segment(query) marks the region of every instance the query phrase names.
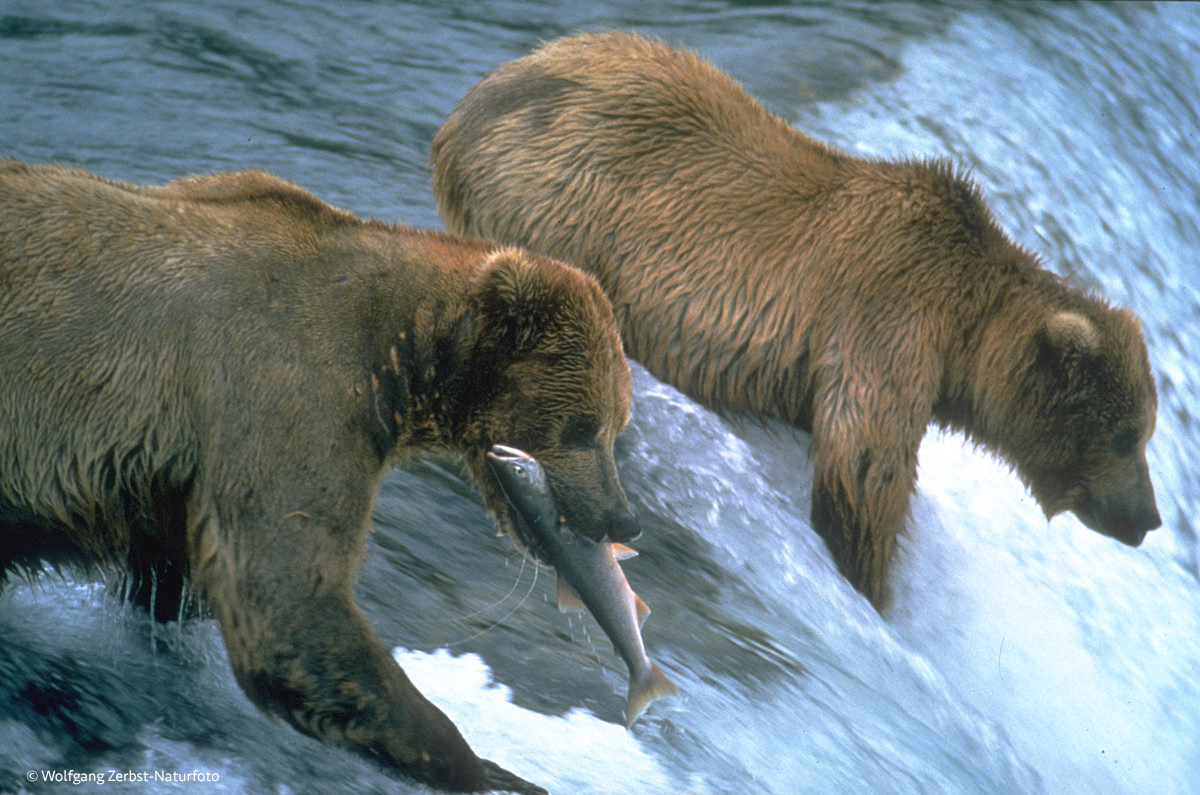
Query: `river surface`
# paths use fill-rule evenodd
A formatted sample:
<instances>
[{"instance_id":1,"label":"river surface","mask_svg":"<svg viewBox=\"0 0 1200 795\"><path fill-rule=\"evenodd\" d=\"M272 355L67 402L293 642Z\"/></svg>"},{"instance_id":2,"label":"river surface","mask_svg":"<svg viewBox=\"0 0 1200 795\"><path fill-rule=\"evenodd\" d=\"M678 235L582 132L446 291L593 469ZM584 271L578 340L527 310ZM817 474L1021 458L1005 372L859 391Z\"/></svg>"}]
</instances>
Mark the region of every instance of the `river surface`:
<instances>
[{"instance_id":1,"label":"river surface","mask_svg":"<svg viewBox=\"0 0 1200 795\"><path fill-rule=\"evenodd\" d=\"M682 693L654 704L631 733L621 727L625 669L592 619L555 612L552 571L525 563L494 531L455 460L428 459L390 474L383 486L358 599L415 683L454 719L479 753L560 794L735 795L970 793L1188 794L1200 788L1200 556L1197 549L1200 303L1200 7L1186 4L947 5L736 2L456 3L3 0L0 4L0 156L74 163L113 178L158 183L186 173L260 166L360 215L437 228L426 160L431 135L461 95L487 71L550 38L580 30L633 29L698 49L788 121L839 147L868 156L946 156L975 175L1002 224L1054 270L1141 314L1159 390L1158 426L1148 452L1164 524L1137 550L1098 536L1067 515L1048 522L1009 471L958 437L931 433L921 449L919 489L895 572L895 609L882 619L840 578L807 520L811 471L805 434L711 414L635 366L634 420L618 441L618 468L646 531L625 571L652 609L645 643ZM0 793L423 793L352 756L310 740L253 709L235 684L214 623L201 619L155 625L106 586L54 575L0 594ZM71 782L88 773L126 780Z\"/></svg>"}]
</instances>

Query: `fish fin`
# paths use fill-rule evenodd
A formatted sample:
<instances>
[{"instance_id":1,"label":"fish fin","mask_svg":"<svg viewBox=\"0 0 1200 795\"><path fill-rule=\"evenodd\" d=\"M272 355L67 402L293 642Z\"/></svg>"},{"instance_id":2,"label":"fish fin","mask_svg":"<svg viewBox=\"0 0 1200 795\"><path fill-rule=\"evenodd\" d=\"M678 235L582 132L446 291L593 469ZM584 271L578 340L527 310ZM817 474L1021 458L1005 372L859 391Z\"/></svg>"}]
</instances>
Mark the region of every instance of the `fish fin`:
<instances>
[{"instance_id":1,"label":"fish fin","mask_svg":"<svg viewBox=\"0 0 1200 795\"><path fill-rule=\"evenodd\" d=\"M585 608L579 596L561 576L557 578L556 595L557 605L560 612L583 611Z\"/></svg>"},{"instance_id":2,"label":"fish fin","mask_svg":"<svg viewBox=\"0 0 1200 795\"><path fill-rule=\"evenodd\" d=\"M638 552L632 548L616 542L610 544L611 549L615 557L619 561L629 559L637 556Z\"/></svg>"},{"instance_id":3,"label":"fish fin","mask_svg":"<svg viewBox=\"0 0 1200 795\"><path fill-rule=\"evenodd\" d=\"M657 699L677 693L677 687L665 675L656 664L651 661L648 669L642 678L635 682L631 681L629 687L626 708L626 726L630 729L651 702Z\"/></svg>"},{"instance_id":4,"label":"fish fin","mask_svg":"<svg viewBox=\"0 0 1200 795\"><path fill-rule=\"evenodd\" d=\"M639 628L643 626L647 618L650 614L651 610L647 604L635 593L634 595L635 607L638 619Z\"/></svg>"}]
</instances>

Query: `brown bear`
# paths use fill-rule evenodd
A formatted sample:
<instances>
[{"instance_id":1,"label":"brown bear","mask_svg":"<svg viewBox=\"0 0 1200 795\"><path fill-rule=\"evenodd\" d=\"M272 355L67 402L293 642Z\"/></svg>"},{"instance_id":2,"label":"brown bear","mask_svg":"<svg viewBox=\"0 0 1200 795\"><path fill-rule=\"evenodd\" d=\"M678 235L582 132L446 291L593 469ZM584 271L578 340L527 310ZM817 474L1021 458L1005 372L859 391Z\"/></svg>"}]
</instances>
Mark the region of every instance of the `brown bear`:
<instances>
[{"instance_id":1,"label":"brown bear","mask_svg":"<svg viewBox=\"0 0 1200 795\"><path fill-rule=\"evenodd\" d=\"M399 773L451 790L544 792L473 753L452 723L414 688L353 601L352 589L365 549L373 500L386 467L419 450L461 452L500 529L524 532L487 467L485 454L496 442L528 448L545 466L556 501L569 523L592 538L629 539L637 528L616 473L612 451L616 432L627 420L631 381L610 305L592 278L557 262L512 248L358 219L277 178L255 171L184 178L164 186L138 187L62 167L0 162L0 574L68 563L92 570L125 570L149 583L172 610L180 603L169 589L187 586L219 623L237 679L252 701L310 735L354 750Z\"/></svg>"},{"instance_id":2,"label":"brown bear","mask_svg":"<svg viewBox=\"0 0 1200 795\"><path fill-rule=\"evenodd\" d=\"M1068 285L1000 230L975 186L945 163L855 158L815 141L768 112L728 76L694 54L626 33L606 33L562 38L494 71L469 91L433 138L431 160L438 210L450 230L522 245L595 274L614 305L627 354L708 407L783 421L811 431L815 469L811 518L846 577L879 608L885 604L888 566L915 485L918 447L929 422L960 430L1013 465L1048 515L1071 509L1091 528L1135 546L1160 523L1144 452L1155 423L1156 393L1140 328L1134 316Z\"/></svg>"}]
</instances>

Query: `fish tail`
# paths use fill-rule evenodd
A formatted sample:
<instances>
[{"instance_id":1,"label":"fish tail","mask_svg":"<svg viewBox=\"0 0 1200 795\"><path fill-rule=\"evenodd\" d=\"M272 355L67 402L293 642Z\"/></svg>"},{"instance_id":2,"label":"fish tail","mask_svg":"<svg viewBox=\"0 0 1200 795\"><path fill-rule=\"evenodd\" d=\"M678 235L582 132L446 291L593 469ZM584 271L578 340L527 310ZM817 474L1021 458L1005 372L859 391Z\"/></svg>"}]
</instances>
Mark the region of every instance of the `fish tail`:
<instances>
[{"instance_id":1,"label":"fish tail","mask_svg":"<svg viewBox=\"0 0 1200 795\"><path fill-rule=\"evenodd\" d=\"M650 662L649 667L638 680L630 682L626 707L626 722L627 728L631 728L650 703L656 699L677 693L677 688L666 676L655 663Z\"/></svg>"}]
</instances>

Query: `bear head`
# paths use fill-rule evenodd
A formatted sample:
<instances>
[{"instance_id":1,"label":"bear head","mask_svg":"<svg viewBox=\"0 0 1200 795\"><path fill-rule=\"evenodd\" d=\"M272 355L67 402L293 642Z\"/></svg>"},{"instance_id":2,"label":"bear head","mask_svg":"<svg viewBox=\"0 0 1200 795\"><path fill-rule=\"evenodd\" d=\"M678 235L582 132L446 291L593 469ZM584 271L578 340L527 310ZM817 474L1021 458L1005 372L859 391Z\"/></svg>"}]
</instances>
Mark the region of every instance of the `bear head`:
<instances>
[{"instance_id":1,"label":"bear head","mask_svg":"<svg viewBox=\"0 0 1200 795\"><path fill-rule=\"evenodd\" d=\"M1021 364L1011 371L1009 383L999 389L1008 417L1004 423L1009 437L1001 446L1049 518L1067 509L1076 514L1087 527L1133 546L1140 544L1147 532L1161 525L1146 458L1146 447L1155 426L1156 392L1139 323L1132 314L1094 299L1070 309L1051 310L1029 328Z\"/></svg>"},{"instance_id":2,"label":"bear head","mask_svg":"<svg viewBox=\"0 0 1200 795\"><path fill-rule=\"evenodd\" d=\"M473 313L476 325L473 410L464 445L468 465L498 526L526 549L537 549L520 516L512 510L486 464L486 453L496 443L518 448L540 460L562 516L573 530L595 540L629 541L640 533L617 475L613 452L616 435L628 421L631 392L630 374L610 305L595 280L574 268L512 248L501 248L492 254L481 273Z\"/></svg>"}]
</instances>

